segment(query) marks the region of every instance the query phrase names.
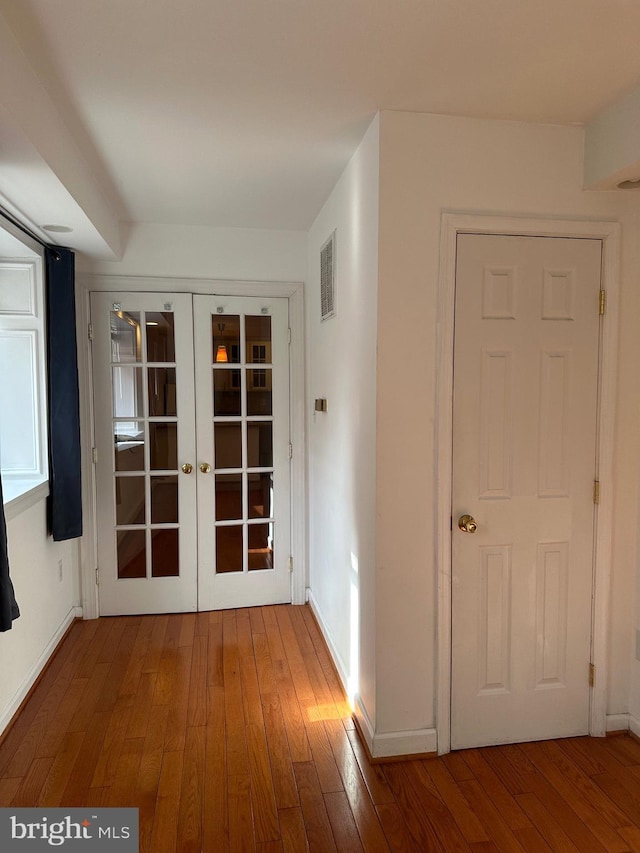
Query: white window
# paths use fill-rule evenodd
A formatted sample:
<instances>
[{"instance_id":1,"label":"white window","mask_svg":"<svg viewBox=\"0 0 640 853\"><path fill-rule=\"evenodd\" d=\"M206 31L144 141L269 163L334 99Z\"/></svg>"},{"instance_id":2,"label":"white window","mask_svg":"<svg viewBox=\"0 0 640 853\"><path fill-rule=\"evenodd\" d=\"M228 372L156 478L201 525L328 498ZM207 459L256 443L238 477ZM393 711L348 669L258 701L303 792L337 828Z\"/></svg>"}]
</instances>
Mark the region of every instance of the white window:
<instances>
[{"instance_id":1,"label":"white window","mask_svg":"<svg viewBox=\"0 0 640 853\"><path fill-rule=\"evenodd\" d=\"M5 504L37 487L48 479L45 364L45 314L43 276L43 250L36 242L21 236L17 229L9 231L2 228L0 232L0 463Z\"/></svg>"}]
</instances>

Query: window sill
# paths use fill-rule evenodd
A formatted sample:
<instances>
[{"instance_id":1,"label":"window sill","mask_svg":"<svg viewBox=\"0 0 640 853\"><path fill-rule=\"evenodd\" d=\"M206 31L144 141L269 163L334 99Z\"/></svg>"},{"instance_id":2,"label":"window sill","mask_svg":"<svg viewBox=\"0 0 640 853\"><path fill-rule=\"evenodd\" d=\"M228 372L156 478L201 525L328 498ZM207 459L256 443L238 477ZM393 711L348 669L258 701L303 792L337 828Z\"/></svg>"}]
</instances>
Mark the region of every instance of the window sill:
<instances>
[{"instance_id":1,"label":"window sill","mask_svg":"<svg viewBox=\"0 0 640 853\"><path fill-rule=\"evenodd\" d=\"M4 501L4 508L7 521L9 521L47 497L49 493L49 480L42 481L34 480L3 480L2 486Z\"/></svg>"}]
</instances>

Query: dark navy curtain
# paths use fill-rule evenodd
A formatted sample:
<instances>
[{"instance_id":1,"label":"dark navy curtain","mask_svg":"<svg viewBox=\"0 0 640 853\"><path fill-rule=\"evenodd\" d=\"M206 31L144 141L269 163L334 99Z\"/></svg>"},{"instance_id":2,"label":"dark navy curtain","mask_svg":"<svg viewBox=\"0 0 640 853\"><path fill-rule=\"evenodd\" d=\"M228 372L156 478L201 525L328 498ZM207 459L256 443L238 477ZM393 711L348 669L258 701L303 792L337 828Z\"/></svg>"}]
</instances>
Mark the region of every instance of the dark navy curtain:
<instances>
[{"instance_id":1,"label":"dark navy curtain","mask_svg":"<svg viewBox=\"0 0 640 853\"><path fill-rule=\"evenodd\" d=\"M13 620L21 615L15 598L13 585L9 575L9 568L6 525L2 492L2 483L0 477L0 631L4 632L11 629Z\"/></svg>"},{"instance_id":2,"label":"dark navy curtain","mask_svg":"<svg viewBox=\"0 0 640 853\"><path fill-rule=\"evenodd\" d=\"M79 402L77 363L75 294L75 254L65 248L45 248L47 297L47 328L50 492L48 509L50 531L55 541L75 538L82 535L82 515Z\"/></svg>"}]
</instances>

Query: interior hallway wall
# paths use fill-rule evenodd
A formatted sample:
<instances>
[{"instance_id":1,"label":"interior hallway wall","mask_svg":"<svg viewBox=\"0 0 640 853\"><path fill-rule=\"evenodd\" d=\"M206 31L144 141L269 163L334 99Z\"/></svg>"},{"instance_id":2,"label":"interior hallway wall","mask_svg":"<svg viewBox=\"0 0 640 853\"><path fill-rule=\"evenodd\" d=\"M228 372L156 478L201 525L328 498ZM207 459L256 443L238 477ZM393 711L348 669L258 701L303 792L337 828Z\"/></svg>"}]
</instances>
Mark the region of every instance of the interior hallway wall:
<instances>
[{"instance_id":1,"label":"interior hallway wall","mask_svg":"<svg viewBox=\"0 0 640 853\"><path fill-rule=\"evenodd\" d=\"M142 223L128 225L123 236L124 252L121 261L104 261L78 256L77 267L79 272L106 275L151 276L174 278L196 278L247 281L304 281L306 276L306 232L196 226L180 226Z\"/></svg>"},{"instance_id":2,"label":"interior hallway wall","mask_svg":"<svg viewBox=\"0 0 640 853\"><path fill-rule=\"evenodd\" d=\"M637 283L640 199L626 192L583 192L583 129L576 127L539 125L383 111L380 126L380 201L378 298L376 547L377 643L376 729L379 733L427 729L435 725L437 577L435 567L435 407L437 374L437 306L441 213L446 212L562 218L613 219L622 222L622 265L615 482L601 487L616 489L609 669L609 714L628 713L634 615L635 576L638 569L638 484L640 480L640 450L637 443L640 390L638 318L640 314L640 288ZM636 684L634 705L637 714L640 689Z\"/></svg>"},{"instance_id":3,"label":"interior hallway wall","mask_svg":"<svg viewBox=\"0 0 640 853\"><path fill-rule=\"evenodd\" d=\"M306 311L309 513L310 586L313 604L323 623L341 673L351 693L359 692L359 699L371 716L375 716L375 458L379 125L376 117L309 231ZM336 235L336 317L320 322L320 249L335 229ZM314 398L327 398L328 412L313 413Z\"/></svg>"},{"instance_id":4,"label":"interior hallway wall","mask_svg":"<svg viewBox=\"0 0 640 853\"><path fill-rule=\"evenodd\" d=\"M76 616L75 606L79 604L78 540L55 542L48 536L46 520L46 499L42 499L14 517L8 516L7 531L11 575L21 613L9 632L0 633L0 733L4 729L67 628ZM58 562L62 560L62 577Z\"/></svg>"}]
</instances>

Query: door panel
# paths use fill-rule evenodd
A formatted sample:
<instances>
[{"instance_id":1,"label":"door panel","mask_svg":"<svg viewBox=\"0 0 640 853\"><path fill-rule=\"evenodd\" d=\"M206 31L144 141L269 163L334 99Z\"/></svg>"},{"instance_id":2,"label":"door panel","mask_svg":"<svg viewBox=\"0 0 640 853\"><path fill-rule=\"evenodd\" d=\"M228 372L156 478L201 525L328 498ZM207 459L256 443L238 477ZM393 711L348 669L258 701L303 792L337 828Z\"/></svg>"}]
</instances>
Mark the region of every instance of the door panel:
<instances>
[{"instance_id":1,"label":"door panel","mask_svg":"<svg viewBox=\"0 0 640 853\"><path fill-rule=\"evenodd\" d=\"M197 399L198 461L212 466L206 474L198 473L199 551L199 596L201 609L242 607L255 603L279 603L291 600L289 560L290 544L288 304L287 299L213 297L194 296L195 345L200 357L196 365Z\"/></svg>"},{"instance_id":2,"label":"door panel","mask_svg":"<svg viewBox=\"0 0 640 853\"><path fill-rule=\"evenodd\" d=\"M291 601L290 560L289 386L288 299L191 296L187 294L107 293L92 295L92 303L97 471L98 562L100 573L100 612L105 615L207 610Z\"/></svg>"},{"instance_id":3,"label":"door panel","mask_svg":"<svg viewBox=\"0 0 640 853\"><path fill-rule=\"evenodd\" d=\"M460 235L457 249L454 393L452 684L452 746L456 748L582 734L588 731L592 566L594 535L593 483L595 476L601 242L596 240ZM477 523L476 532L462 532L457 519L469 513Z\"/></svg>"},{"instance_id":4,"label":"door panel","mask_svg":"<svg viewBox=\"0 0 640 853\"><path fill-rule=\"evenodd\" d=\"M99 293L90 297L94 330L94 383L97 471L98 564L100 572L100 613L107 615L197 610L196 561L196 476L183 474L181 465L195 462L195 407L193 373L192 305L190 295Z\"/></svg>"}]
</instances>

